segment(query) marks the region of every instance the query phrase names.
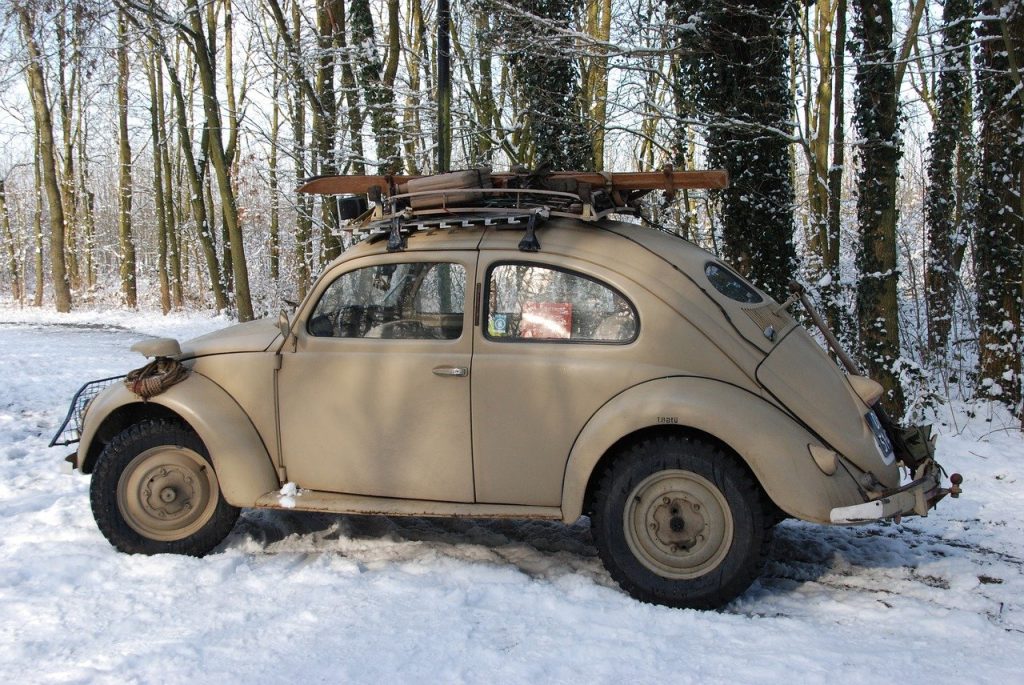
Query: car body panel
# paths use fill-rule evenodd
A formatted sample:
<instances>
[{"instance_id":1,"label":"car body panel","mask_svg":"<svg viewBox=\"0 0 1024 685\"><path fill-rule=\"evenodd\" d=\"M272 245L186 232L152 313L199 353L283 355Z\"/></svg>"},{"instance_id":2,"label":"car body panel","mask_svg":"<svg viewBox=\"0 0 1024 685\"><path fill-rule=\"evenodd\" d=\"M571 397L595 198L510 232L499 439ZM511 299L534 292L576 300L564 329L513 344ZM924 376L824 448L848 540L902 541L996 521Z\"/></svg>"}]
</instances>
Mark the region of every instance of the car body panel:
<instances>
[{"instance_id":1,"label":"car body panel","mask_svg":"<svg viewBox=\"0 0 1024 685\"><path fill-rule=\"evenodd\" d=\"M550 255L559 255L577 265L576 269L595 267L611 270L641 287L668 307L664 315L681 317L704 335L710 353L717 351L723 373L732 374L737 368L748 377L750 386L756 385L754 374L757 364L764 358L766 351L737 335L728 315L707 291L711 289L677 268L673 263L681 260L708 261L708 253L680 238L636 225L604 220L593 226L583 225L577 220L553 219L537 233L543 249L534 258L542 261ZM481 250L517 250L520 231L488 229L480 246ZM685 355L676 354L677 363L686 361ZM662 344L672 348L673 341L666 338ZM658 234L653 240L648 233ZM718 373L718 362L713 372Z\"/></svg>"},{"instance_id":2,"label":"car body panel","mask_svg":"<svg viewBox=\"0 0 1024 685\"><path fill-rule=\"evenodd\" d=\"M257 507L344 514L432 517L504 518L525 519L562 520L562 514L559 507L489 504L375 497L307 490L298 490L294 496L283 496L277 491L269 492L258 500Z\"/></svg>"},{"instance_id":3,"label":"car body panel","mask_svg":"<svg viewBox=\"0 0 1024 685\"><path fill-rule=\"evenodd\" d=\"M235 325L187 341L182 347L180 358L184 359L211 355L263 351L267 349L280 334L275 322L270 319L260 319Z\"/></svg>"},{"instance_id":4,"label":"car body panel","mask_svg":"<svg viewBox=\"0 0 1024 685\"><path fill-rule=\"evenodd\" d=\"M821 352L821 348L802 328L796 328L786 335L758 368L757 377L765 389L804 421L834 449L865 471L870 471L886 488L898 487L900 477L899 470L895 463L887 465L883 463L869 426L863 418L869 410L839 368ZM808 383L807 378L814 378L814 383Z\"/></svg>"},{"instance_id":5,"label":"car body panel","mask_svg":"<svg viewBox=\"0 0 1024 685\"><path fill-rule=\"evenodd\" d=\"M605 268L558 253L546 240L545 253L529 259L530 264L566 270L596 279L622 293L630 293L629 300L638 314L639 334L633 342L621 343L506 341L487 338L485 326L477 326L472 381L474 464L478 502L559 506L562 494L562 476L573 442L588 420L610 397L645 381L680 373L680 367L694 373L710 365L731 382L752 387L749 378L714 346L706 335L671 310L665 302L612 268ZM486 305L487 275L493 265L523 261L521 251L482 249L480 271ZM487 321L487 309L480 314L480 321Z\"/></svg>"},{"instance_id":6,"label":"car body panel","mask_svg":"<svg viewBox=\"0 0 1024 685\"><path fill-rule=\"evenodd\" d=\"M674 377L655 380L633 387L608 401L587 424L574 445L566 467L562 498L563 519L571 522L584 512L586 490L596 465L622 437L652 428L673 429L681 427L702 432L724 443L745 461L771 499L788 514L809 521L829 523L832 508L863 502L864 498L851 475L840 467L832 477L824 474L810 455L807 445L819 443L815 437L778 408L755 393L715 379L695 377Z\"/></svg>"},{"instance_id":7,"label":"car body panel","mask_svg":"<svg viewBox=\"0 0 1024 685\"><path fill-rule=\"evenodd\" d=\"M464 308L462 336L454 340L446 340L315 337L301 325L293 327L294 345L284 347L278 381L283 460L289 479L304 488L357 495L465 502L474 501L470 414L470 378L466 376L438 376L433 370L444 367L464 369L471 375L472 341L471 307ZM314 304L337 277L371 263L369 259L354 259L336 265L314 288L308 301ZM444 262L462 264L467 274L465 301L470 303L477 253L465 250L445 253ZM371 264L439 261L433 252L391 254L373 260Z\"/></svg>"},{"instance_id":8,"label":"car body panel","mask_svg":"<svg viewBox=\"0 0 1024 685\"><path fill-rule=\"evenodd\" d=\"M198 358L191 362L193 371L210 379L245 411L267 451L273 464L281 463L278 449L274 375L277 364L274 352L251 352L247 353L219 354ZM160 394L155 399L159 401Z\"/></svg>"},{"instance_id":9,"label":"car body panel","mask_svg":"<svg viewBox=\"0 0 1024 685\"><path fill-rule=\"evenodd\" d=\"M144 416L148 405L157 405L173 412L192 427L207 447L225 499L234 506L251 508L264 493L281 487L269 452L246 412L225 390L203 375L193 372L187 379L144 403L122 383L112 385L95 398L87 413L77 456L77 467L83 471L91 449L104 422L119 410L134 405L134 409Z\"/></svg>"}]
</instances>

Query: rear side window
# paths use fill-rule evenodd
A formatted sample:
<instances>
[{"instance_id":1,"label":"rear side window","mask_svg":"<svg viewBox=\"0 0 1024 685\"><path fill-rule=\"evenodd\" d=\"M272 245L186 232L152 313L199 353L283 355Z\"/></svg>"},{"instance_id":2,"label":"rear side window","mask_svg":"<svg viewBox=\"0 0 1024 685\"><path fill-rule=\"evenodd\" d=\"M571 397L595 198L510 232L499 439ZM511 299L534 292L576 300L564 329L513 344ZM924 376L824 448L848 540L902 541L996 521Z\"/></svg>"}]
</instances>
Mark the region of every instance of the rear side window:
<instances>
[{"instance_id":1,"label":"rear side window","mask_svg":"<svg viewBox=\"0 0 1024 685\"><path fill-rule=\"evenodd\" d=\"M636 338L639 326L636 310L627 299L611 287L583 275L540 265L511 263L495 265L488 276L486 337L501 341L544 341L614 343L628 343Z\"/></svg>"},{"instance_id":2,"label":"rear side window","mask_svg":"<svg viewBox=\"0 0 1024 685\"><path fill-rule=\"evenodd\" d=\"M749 285L725 266L715 262L708 262L705 266L705 273L708 279L718 292L733 300L747 304L754 304L762 302L762 297Z\"/></svg>"}]
</instances>

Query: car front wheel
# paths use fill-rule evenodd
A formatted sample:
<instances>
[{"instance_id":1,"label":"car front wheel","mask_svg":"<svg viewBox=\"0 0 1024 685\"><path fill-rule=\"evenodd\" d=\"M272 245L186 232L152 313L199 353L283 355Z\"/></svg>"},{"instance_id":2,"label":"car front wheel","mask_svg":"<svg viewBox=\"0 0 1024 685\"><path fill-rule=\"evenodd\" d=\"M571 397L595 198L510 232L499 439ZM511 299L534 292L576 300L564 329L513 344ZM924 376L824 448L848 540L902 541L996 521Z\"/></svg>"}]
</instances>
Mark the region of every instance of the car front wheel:
<instances>
[{"instance_id":1,"label":"car front wheel","mask_svg":"<svg viewBox=\"0 0 1024 685\"><path fill-rule=\"evenodd\" d=\"M772 529L759 486L733 456L716 445L686 436L659 436L638 442L622 451L602 477L595 495L592 529L602 559L615 581L633 596L643 601L671 606L705 609L717 608L743 593L760 573L769 549Z\"/></svg>"},{"instance_id":2,"label":"car front wheel","mask_svg":"<svg viewBox=\"0 0 1024 685\"><path fill-rule=\"evenodd\" d=\"M146 554L171 553L202 556L214 549L230 532L239 514L239 509L228 504L221 494L219 483L205 447L197 435L184 424L169 420L146 420L131 426L117 435L101 452L92 476L90 496L94 516L102 533L121 552Z\"/></svg>"}]
</instances>

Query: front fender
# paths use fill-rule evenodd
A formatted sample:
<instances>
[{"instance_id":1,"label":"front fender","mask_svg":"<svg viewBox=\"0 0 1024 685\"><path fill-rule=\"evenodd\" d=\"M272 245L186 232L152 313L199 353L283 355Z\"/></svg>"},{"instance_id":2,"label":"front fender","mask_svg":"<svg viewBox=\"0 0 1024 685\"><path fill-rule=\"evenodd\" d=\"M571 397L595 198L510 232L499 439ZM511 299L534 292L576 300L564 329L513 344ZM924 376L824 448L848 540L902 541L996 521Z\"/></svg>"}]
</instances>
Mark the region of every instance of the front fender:
<instances>
[{"instance_id":1,"label":"front fender","mask_svg":"<svg viewBox=\"0 0 1024 685\"><path fill-rule=\"evenodd\" d=\"M281 487L269 453L252 422L235 400L218 385L203 375L193 372L187 379L144 403L122 383L116 383L97 396L87 410L77 456L77 467L83 471L92 445L106 423L113 420L118 411L130 406L144 416L149 405L157 405L171 411L190 425L204 443L209 453L225 499L236 507L252 507L261 495Z\"/></svg>"},{"instance_id":2,"label":"front fender","mask_svg":"<svg viewBox=\"0 0 1024 685\"><path fill-rule=\"evenodd\" d=\"M672 377L647 382L633 387L610 400L588 422L577 439L568 459L563 483L562 504L563 520L572 522L582 514L589 480L599 461L623 437L651 427L682 427L699 430L716 438L737 453L749 467L770 498L789 515L809 521L829 523L831 509L865 502L853 477L841 466L829 477L816 465L809 451L809 445L821 445L820 441L785 413L758 395L728 383L697 377Z\"/></svg>"}]
</instances>

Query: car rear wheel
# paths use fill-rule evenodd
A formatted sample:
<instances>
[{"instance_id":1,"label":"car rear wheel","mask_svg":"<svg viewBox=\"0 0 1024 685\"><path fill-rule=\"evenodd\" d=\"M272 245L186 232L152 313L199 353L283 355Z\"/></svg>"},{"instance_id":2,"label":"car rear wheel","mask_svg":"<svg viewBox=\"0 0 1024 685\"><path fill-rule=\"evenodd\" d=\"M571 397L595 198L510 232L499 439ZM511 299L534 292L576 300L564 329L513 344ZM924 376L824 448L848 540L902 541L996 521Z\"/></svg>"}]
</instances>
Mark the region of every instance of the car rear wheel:
<instances>
[{"instance_id":1,"label":"car rear wheel","mask_svg":"<svg viewBox=\"0 0 1024 685\"><path fill-rule=\"evenodd\" d=\"M147 420L129 427L116 436L100 454L91 480L90 495L94 516L102 533L121 552L146 554L173 553L201 556L211 551L228 535L239 515L239 509L228 504L221 494L219 483L205 447L196 434L181 422L166 420Z\"/></svg>"},{"instance_id":2,"label":"car rear wheel","mask_svg":"<svg viewBox=\"0 0 1024 685\"><path fill-rule=\"evenodd\" d=\"M761 572L769 548L772 530L759 486L733 456L715 445L686 436L661 436L640 441L624 450L603 475L596 492L592 527L599 552L612 577L628 592L639 600L671 606L706 609L719 607L744 592Z\"/></svg>"}]
</instances>

